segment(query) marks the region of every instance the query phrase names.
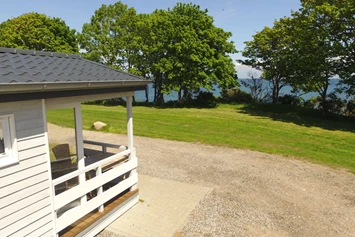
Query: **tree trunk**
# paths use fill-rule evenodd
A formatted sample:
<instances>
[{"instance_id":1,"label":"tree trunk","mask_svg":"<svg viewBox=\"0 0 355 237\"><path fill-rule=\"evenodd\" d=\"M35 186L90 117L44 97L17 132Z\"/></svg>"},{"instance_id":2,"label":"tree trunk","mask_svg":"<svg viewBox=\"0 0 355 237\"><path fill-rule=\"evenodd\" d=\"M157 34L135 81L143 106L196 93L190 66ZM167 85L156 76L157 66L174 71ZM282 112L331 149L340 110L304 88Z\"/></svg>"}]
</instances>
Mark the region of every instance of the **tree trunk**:
<instances>
[{"instance_id":1,"label":"tree trunk","mask_svg":"<svg viewBox=\"0 0 355 237\"><path fill-rule=\"evenodd\" d=\"M274 80L273 83L272 101L273 104L277 104L279 99L280 85L279 80L278 78Z\"/></svg>"},{"instance_id":2,"label":"tree trunk","mask_svg":"<svg viewBox=\"0 0 355 237\"><path fill-rule=\"evenodd\" d=\"M276 87L274 84L272 94L272 104L277 104L277 97L276 99L277 95Z\"/></svg>"},{"instance_id":3,"label":"tree trunk","mask_svg":"<svg viewBox=\"0 0 355 237\"><path fill-rule=\"evenodd\" d=\"M178 92L178 100L180 103L182 94L182 89L180 88Z\"/></svg>"},{"instance_id":4,"label":"tree trunk","mask_svg":"<svg viewBox=\"0 0 355 237\"><path fill-rule=\"evenodd\" d=\"M149 88L147 84L145 90L146 103L150 102L149 101Z\"/></svg>"},{"instance_id":5,"label":"tree trunk","mask_svg":"<svg viewBox=\"0 0 355 237\"><path fill-rule=\"evenodd\" d=\"M160 79L157 84L157 88L156 89L157 93L156 97L157 96L156 104L157 103L159 105L163 105L164 103L164 97L162 91L162 75L160 75L159 79Z\"/></svg>"},{"instance_id":6,"label":"tree trunk","mask_svg":"<svg viewBox=\"0 0 355 237\"><path fill-rule=\"evenodd\" d=\"M324 86L323 90L321 94L322 111L322 114L325 115L327 114L329 108L328 108L326 99L327 97L327 92L329 84L329 80L327 78L327 81Z\"/></svg>"},{"instance_id":7,"label":"tree trunk","mask_svg":"<svg viewBox=\"0 0 355 237\"><path fill-rule=\"evenodd\" d=\"M154 100L153 100L156 105L157 102L157 82L158 81L154 80Z\"/></svg>"},{"instance_id":8,"label":"tree trunk","mask_svg":"<svg viewBox=\"0 0 355 237\"><path fill-rule=\"evenodd\" d=\"M164 103L164 97L162 92L161 94L161 90L159 90L158 95L157 104L159 105L163 105Z\"/></svg>"},{"instance_id":9,"label":"tree trunk","mask_svg":"<svg viewBox=\"0 0 355 237\"><path fill-rule=\"evenodd\" d=\"M184 94L183 92L183 98L186 100L189 94L189 93L188 89L184 88L183 89Z\"/></svg>"}]
</instances>

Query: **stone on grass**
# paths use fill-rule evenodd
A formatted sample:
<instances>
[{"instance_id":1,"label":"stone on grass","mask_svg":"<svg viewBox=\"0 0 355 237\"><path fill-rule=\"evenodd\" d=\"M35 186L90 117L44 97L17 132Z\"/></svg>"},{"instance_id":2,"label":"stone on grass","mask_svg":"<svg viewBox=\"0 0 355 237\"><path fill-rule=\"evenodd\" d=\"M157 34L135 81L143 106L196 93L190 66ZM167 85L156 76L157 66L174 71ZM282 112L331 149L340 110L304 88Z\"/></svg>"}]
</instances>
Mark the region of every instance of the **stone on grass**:
<instances>
[{"instance_id":1,"label":"stone on grass","mask_svg":"<svg viewBox=\"0 0 355 237\"><path fill-rule=\"evenodd\" d=\"M94 128L97 130L101 130L103 128L107 126L108 125L100 121L96 121L98 122L93 123Z\"/></svg>"}]
</instances>

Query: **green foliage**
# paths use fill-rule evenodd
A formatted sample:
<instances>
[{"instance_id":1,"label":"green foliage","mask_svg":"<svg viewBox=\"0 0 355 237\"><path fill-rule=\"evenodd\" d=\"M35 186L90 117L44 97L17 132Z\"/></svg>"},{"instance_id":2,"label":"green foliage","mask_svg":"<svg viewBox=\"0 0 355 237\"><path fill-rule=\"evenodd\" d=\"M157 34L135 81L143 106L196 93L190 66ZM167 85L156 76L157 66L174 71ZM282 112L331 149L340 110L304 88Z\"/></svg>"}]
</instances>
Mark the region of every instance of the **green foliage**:
<instances>
[{"instance_id":1,"label":"green foliage","mask_svg":"<svg viewBox=\"0 0 355 237\"><path fill-rule=\"evenodd\" d=\"M346 107L345 114L349 116L355 116L355 98L353 98L347 102Z\"/></svg>"},{"instance_id":2,"label":"green foliage","mask_svg":"<svg viewBox=\"0 0 355 237\"><path fill-rule=\"evenodd\" d=\"M336 46L338 50L338 56L339 60L337 62L338 73L341 79L342 77L342 82L348 86L346 89L348 95L355 95L355 63L354 65L355 57L355 44L354 40L355 36L355 17L354 19L355 11L355 1L351 0L344 0L342 1L334 1L334 5L336 6L337 10L337 16L332 23L332 36L336 39L337 43Z\"/></svg>"},{"instance_id":3,"label":"green foliage","mask_svg":"<svg viewBox=\"0 0 355 237\"><path fill-rule=\"evenodd\" d=\"M136 47L135 30L136 32L137 16L134 8L128 8L128 6L119 1L111 5L107 5L103 4L94 14L91 18L90 23L86 23L83 25L82 32L79 36L80 47L85 50L84 57L94 61L102 63L109 66L127 71L133 67L131 61L132 55L138 52L139 48Z\"/></svg>"},{"instance_id":4,"label":"green foliage","mask_svg":"<svg viewBox=\"0 0 355 237\"><path fill-rule=\"evenodd\" d=\"M250 105L222 105L214 109L175 108L134 107L134 126L136 135L173 140L204 143L218 146L248 149L275 154L279 154L309 161L348 169L355 172L355 150L353 149L355 141L355 129L354 122L324 120L318 117L321 113L314 111L317 116L313 116L313 110L282 105L248 104ZM126 134L126 109L120 106L114 107L108 107L88 105L82 105L83 129L90 129L93 122L99 120L111 125L108 132ZM73 113L71 109L47 111L47 117L49 122L65 126L74 127L72 119L68 119Z\"/></svg>"},{"instance_id":5,"label":"green foliage","mask_svg":"<svg viewBox=\"0 0 355 237\"><path fill-rule=\"evenodd\" d=\"M306 4L297 12L293 12L292 17L292 21L290 21L290 39L288 46L290 56L287 61L290 74L289 84L295 89L305 92L317 92L321 99L320 105L324 113L329 109L325 107L327 103L326 101L329 91L329 79L335 76L337 72L335 63L338 52L335 39L331 35L331 23L337 16L333 8L329 7L314 8Z\"/></svg>"},{"instance_id":6,"label":"green foliage","mask_svg":"<svg viewBox=\"0 0 355 237\"><path fill-rule=\"evenodd\" d=\"M234 64L228 54L236 52L233 42L228 42L228 38L233 34L224 31L213 24L213 18L207 14L207 10L201 10L198 5L179 3L171 10L168 10L168 15L167 20L171 22L172 28L167 30L169 45L167 52L167 62L164 66L164 72L168 74L167 79L167 88L179 91L183 90L185 95L189 92L203 87L210 90L214 84L218 84L223 87L230 87L236 85Z\"/></svg>"},{"instance_id":7,"label":"green foliage","mask_svg":"<svg viewBox=\"0 0 355 237\"><path fill-rule=\"evenodd\" d=\"M221 91L221 95L222 101L228 102L241 103L250 103L254 102L253 98L252 98L251 94L248 93L243 91L238 88L233 88L231 89L224 89Z\"/></svg>"},{"instance_id":8,"label":"green foliage","mask_svg":"<svg viewBox=\"0 0 355 237\"><path fill-rule=\"evenodd\" d=\"M79 49L78 48L75 30L68 27L64 21L59 18L52 18L43 14L35 13L27 13L15 18L10 19L0 24L0 46L3 47L18 48L35 50L40 51L51 51L69 53L78 53Z\"/></svg>"}]
</instances>

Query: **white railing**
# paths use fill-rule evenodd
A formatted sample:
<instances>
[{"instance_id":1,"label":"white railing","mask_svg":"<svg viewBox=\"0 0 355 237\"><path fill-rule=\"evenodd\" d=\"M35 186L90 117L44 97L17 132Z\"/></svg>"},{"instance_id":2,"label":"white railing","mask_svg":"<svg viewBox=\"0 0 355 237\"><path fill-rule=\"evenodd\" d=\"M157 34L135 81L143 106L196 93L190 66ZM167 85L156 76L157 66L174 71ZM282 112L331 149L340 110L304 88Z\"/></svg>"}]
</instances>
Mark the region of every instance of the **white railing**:
<instances>
[{"instance_id":1,"label":"white railing","mask_svg":"<svg viewBox=\"0 0 355 237\"><path fill-rule=\"evenodd\" d=\"M111 144L107 143L99 142L88 140L83 140L84 145L85 144L101 146L102 148L102 152L106 153L107 152L107 148L118 148L116 149L125 148L127 151L128 147L129 146L119 145Z\"/></svg>"},{"instance_id":2,"label":"white railing","mask_svg":"<svg viewBox=\"0 0 355 237\"><path fill-rule=\"evenodd\" d=\"M103 185L137 168L137 158L135 154L135 148L131 150L126 150L106 158L87 166L83 169L77 170L62 176L52 181L53 187L76 177L90 171L96 170L96 176L78 185L73 187L66 191L59 194L54 197L54 205L56 213L61 208L65 208L65 206L96 189L98 194L93 198L74 207L69 210L65 211L62 215L57 218L56 225L57 232L62 230L85 215L97 208L102 212L104 203L135 185L137 184L138 178L137 174L134 172L130 175L103 193ZM102 167L108 163L128 155L129 155L129 159L125 162L111 169L106 172L102 173Z\"/></svg>"},{"instance_id":3,"label":"white railing","mask_svg":"<svg viewBox=\"0 0 355 237\"><path fill-rule=\"evenodd\" d=\"M99 167L101 167L105 164L115 160L119 158L130 154L131 152L131 150L127 150L111 156L100 161L99 161L87 166L85 166L85 168L71 172L67 174L57 178L52 181L53 185L55 186L59 184L69 180L87 172L95 169Z\"/></svg>"}]
</instances>

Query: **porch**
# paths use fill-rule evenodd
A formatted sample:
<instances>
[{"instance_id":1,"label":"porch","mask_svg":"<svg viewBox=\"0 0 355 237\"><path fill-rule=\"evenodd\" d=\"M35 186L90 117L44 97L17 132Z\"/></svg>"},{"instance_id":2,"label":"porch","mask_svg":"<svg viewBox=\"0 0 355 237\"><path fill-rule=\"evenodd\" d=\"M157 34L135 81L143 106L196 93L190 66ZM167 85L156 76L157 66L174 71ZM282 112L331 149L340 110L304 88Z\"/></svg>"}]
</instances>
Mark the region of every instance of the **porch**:
<instances>
[{"instance_id":1,"label":"porch","mask_svg":"<svg viewBox=\"0 0 355 237\"><path fill-rule=\"evenodd\" d=\"M69 165L59 165L52 162L51 168L52 178L52 185L55 226L57 236L94 236L109 224L137 203L139 199L137 185L138 178L136 170L137 166L137 160L136 153L133 143L132 100L132 96L126 96L127 106L127 145L122 145L107 143L101 141L87 140L83 139L81 106L80 103L68 104L53 103L53 101L49 101L46 105L47 108L63 108L70 107L74 108L75 136L75 156L74 161L69 158Z\"/></svg>"}]
</instances>

